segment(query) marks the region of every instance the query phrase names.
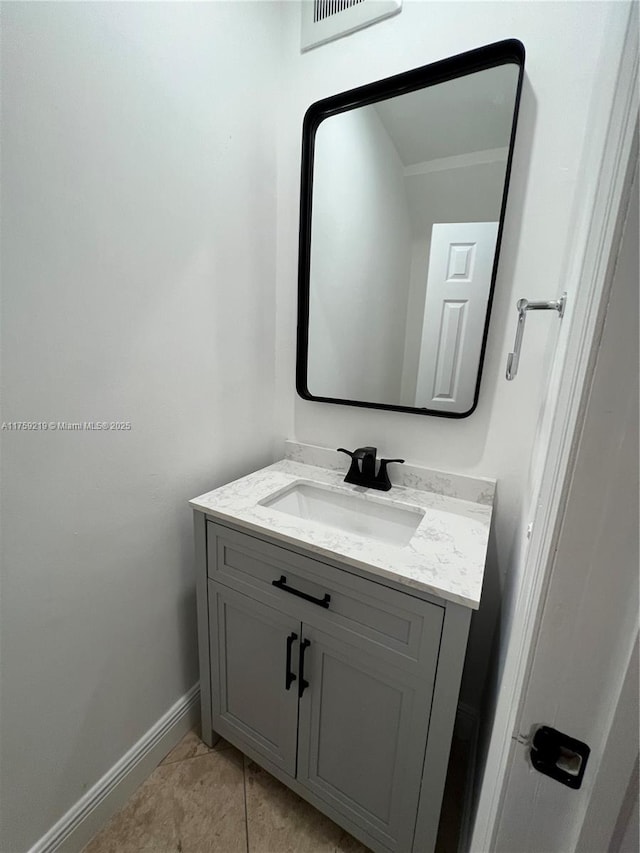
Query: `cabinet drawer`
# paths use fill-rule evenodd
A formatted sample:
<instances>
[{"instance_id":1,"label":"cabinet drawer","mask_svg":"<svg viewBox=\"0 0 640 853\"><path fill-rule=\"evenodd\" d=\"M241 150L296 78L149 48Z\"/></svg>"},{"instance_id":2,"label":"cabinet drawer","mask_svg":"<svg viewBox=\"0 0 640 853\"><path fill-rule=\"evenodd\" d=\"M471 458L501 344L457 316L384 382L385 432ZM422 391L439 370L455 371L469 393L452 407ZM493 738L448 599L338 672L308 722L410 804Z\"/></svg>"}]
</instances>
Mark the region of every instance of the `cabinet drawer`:
<instances>
[{"instance_id":1,"label":"cabinet drawer","mask_svg":"<svg viewBox=\"0 0 640 853\"><path fill-rule=\"evenodd\" d=\"M327 564L216 523L207 522L207 557L209 578L248 594L259 592L263 600L285 612L297 615L302 620L326 629L330 623L366 638L393 653L400 664L410 666L438 644L444 616L443 607L388 588ZM272 583L285 577L282 589ZM319 604L329 595L328 608Z\"/></svg>"}]
</instances>

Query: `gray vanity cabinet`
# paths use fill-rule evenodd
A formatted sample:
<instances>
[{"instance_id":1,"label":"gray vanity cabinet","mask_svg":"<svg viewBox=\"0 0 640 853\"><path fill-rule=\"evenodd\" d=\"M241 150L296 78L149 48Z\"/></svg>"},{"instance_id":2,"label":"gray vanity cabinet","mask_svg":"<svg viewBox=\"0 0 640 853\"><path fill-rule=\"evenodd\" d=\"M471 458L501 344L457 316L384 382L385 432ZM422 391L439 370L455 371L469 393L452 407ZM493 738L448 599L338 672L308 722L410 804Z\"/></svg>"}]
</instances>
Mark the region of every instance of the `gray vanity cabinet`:
<instances>
[{"instance_id":1,"label":"gray vanity cabinet","mask_svg":"<svg viewBox=\"0 0 640 853\"><path fill-rule=\"evenodd\" d=\"M210 582L209 603L212 625L216 626L216 642L212 656L213 681L217 687L212 697L216 730L231 741L247 743L285 773L295 777L297 740L298 698L295 683L285 690L285 668L287 642L293 654L294 644L288 639L300 637L300 623L288 616L251 598Z\"/></svg>"},{"instance_id":2,"label":"gray vanity cabinet","mask_svg":"<svg viewBox=\"0 0 640 853\"><path fill-rule=\"evenodd\" d=\"M264 537L209 520L196 512L196 542L199 561L198 592L203 731L204 741L211 742L217 732L378 853L428 853L434 847L468 626L468 610L428 596L419 597L316 558L299 548L278 546Z\"/></svg>"},{"instance_id":3,"label":"gray vanity cabinet","mask_svg":"<svg viewBox=\"0 0 640 853\"><path fill-rule=\"evenodd\" d=\"M300 700L297 778L300 784L326 805L345 815L388 850L410 850L422 770L424 744L426 740L433 679L421 680L373 649L314 628L305 628L304 637L310 641L305 668L310 687Z\"/></svg>"}]
</instances>

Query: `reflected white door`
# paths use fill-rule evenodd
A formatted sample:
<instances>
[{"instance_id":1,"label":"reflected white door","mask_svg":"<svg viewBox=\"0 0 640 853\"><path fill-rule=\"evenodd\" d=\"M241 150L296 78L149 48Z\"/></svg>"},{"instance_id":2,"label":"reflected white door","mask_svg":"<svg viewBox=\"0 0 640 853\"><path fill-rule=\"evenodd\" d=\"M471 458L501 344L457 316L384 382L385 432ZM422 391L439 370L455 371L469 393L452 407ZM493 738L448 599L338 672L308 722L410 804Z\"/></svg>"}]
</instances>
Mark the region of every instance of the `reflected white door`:
<instances>
[{"instance_id":1,"label":"reflected white door","mask_svg":"<svg viewBox=\"0 0 640 853\"><path fill-rule=\"evenodd\" d=\"M416 389L415 406L457 413L468 412L473 403L488 302L498 229L498 222L433 224L432 230L424 315Z\"/></svg>"}]
</instances>

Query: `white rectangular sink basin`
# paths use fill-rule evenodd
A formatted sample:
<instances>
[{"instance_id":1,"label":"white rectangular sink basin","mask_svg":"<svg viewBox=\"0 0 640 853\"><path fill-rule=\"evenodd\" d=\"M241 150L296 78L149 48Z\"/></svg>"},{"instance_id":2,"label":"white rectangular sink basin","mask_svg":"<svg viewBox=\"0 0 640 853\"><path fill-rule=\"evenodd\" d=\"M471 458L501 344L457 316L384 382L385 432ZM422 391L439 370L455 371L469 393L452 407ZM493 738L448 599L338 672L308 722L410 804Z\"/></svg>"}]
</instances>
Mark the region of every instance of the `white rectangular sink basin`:
<instances>
[{"instance_id":1,"label":"white rectangular sink basin","mask_svg":"<svg viewBox=\"0 0 640 853\"><path fill-rule=\"evenodd\" d=\"M404 546L410 542L424 515L424 510L406 504L400 505L375 497L334 490L323 485L304 481L298 481L284 489L259 501L260 505L309 521L350 533L398 546Z\"/></svg>"}]
</instances>

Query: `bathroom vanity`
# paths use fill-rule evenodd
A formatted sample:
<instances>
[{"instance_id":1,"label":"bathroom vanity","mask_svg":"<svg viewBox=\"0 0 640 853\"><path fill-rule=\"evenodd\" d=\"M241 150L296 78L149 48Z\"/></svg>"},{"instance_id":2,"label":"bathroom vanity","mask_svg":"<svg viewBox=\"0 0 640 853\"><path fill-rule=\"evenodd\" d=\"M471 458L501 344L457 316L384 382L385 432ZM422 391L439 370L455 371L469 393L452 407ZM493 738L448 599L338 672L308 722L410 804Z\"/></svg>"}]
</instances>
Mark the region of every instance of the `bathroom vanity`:
<instances>
[{"instance_id":1,"label":"bathroom vanity","mask_svg":"<svg viewBox=\"0 0 640 853\"><path fill-rule=\"evenodd\" d=\"M285 460L194 499L203 740L211 745L221 735L374 851L430 851L434 849L471 614L479 605L495 484L490 481L405 466L394 474L394 488L383 494L344 483L344 460L336 452L287 442Z\"/></svg>"},{"instance_id":2,"label":"bathroom vanity","mask_svg":"<svg viewBox=\"0 0 640 853\"><path fill-rule=\"evenodd\" d=\"M432 853L435 846L471 616L480 602L495 482L403 465L387 475L387 459L377 464L375 447L350 450L350 471L339 452L287 442L284 460L191 501L195 516L203 738L208 744L221 735L373 850L382 853ZM524 65L524 46L510 38L318 101L305 112L302 138L296 387L303 400L453 418L470 417L477 404L504 218Z\"/></svg>"}]
</instances>

